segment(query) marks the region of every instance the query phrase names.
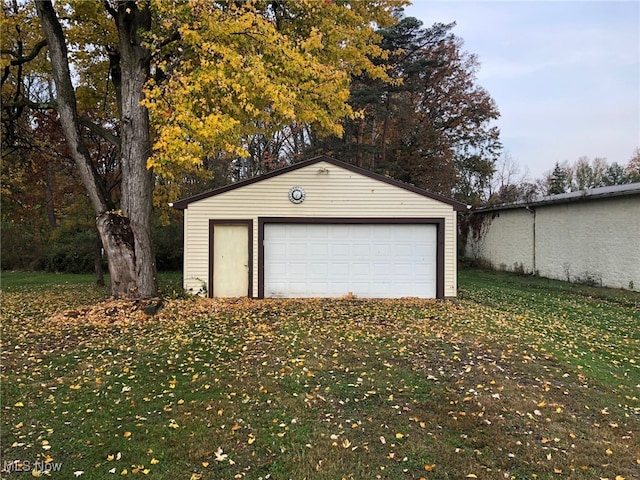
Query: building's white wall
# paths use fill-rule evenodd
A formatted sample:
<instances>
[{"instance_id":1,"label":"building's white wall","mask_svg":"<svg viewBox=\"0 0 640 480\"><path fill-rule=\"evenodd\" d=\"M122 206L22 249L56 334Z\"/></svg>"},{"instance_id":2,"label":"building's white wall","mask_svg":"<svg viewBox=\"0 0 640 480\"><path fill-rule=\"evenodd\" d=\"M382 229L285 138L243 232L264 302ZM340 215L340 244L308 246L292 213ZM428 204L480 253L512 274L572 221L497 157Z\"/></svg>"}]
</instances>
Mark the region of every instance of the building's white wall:
<instances>
[{"instance_id":1,"label":"building's white wall","mask_svg":"<svg viewBox=\"0 0 640 480\"><path fill-rule=\"evenodd\" d=\"M534 272L533 257L533 215L529 210L521 209L504 210L483 214L484 220L479 232L470 232L465 251L465 256L478 260L483 260L496 269L530 273Z\"/></svg>"},{"instance_id":2,"label":"building's white wall","mask_svg":"<svg viewBox=\"0 0 640 480\"><path fill-rule=\"evenodd\" d=\"M467 242L466 256L484 259L491 263L494 268L512 270L521 263L527 273L534 271L544 277L597 284L610 287L640 290L640 197L631 195L577 202L536 206L535 225L535 267L533 263L533 228L534 216L523 208L497 211L485 214L488 219L499 213L489 224L486 234L477 242Z\"/></svg>"},{"instance_id":3,"label":"building's white wall","mask_svg":"<svg viewBox=\"0 0 640 480\"><path fill-rule=\"evenodd\" d=\"M253 249L253 296L258 295L258 217L317 217L394 218L429 217L445 219L445 269L444 296L456 297L456 214L452 206L392 185L384 183L325 162L320 162L239 188L191 203L185 211L184 287L198 292L204 284L208 287L209 219L252 219L254 226ZM302 204L295 205L288 200L289 189L294 186L300 186L305 190L306 198ZM328 169L328 173L319 173L322 168Z\"/></svg>"},{"instance_id":4,"label":"building's white wall","mask_svg":"<svg viewBox=\"0 0 640 480\"><path fill-rule=\"evenodd\" d=\"M635 290L640 290L640 196L629 196L584 202L568 203L540 209L536 223L537 257L536 266L542 276L573 281L592 282L606 286L618 288L628 288L632 285Z\"/></svg>"}]
</instances>

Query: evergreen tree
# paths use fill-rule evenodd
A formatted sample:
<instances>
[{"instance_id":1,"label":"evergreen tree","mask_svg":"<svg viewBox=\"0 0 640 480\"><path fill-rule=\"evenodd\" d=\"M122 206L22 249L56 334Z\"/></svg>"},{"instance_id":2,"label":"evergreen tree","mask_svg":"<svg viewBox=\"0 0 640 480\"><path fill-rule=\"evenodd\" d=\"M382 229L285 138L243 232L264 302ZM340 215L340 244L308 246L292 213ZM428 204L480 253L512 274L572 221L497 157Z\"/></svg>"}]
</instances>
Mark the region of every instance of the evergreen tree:
<instances>
[{"instance_id":1,"label":"evergreen tree","mask_svg":"<svg viewBox=\"0 0 640 480\"><path fill-rule=\"evenodd\" d=\"M549 195L553 195L565 193L569 190L569 184L570 180L566 170L560 167L559 163L556 162L554 169L547 181L548 186L547 193Z\"/></svg>"}]
</instances>

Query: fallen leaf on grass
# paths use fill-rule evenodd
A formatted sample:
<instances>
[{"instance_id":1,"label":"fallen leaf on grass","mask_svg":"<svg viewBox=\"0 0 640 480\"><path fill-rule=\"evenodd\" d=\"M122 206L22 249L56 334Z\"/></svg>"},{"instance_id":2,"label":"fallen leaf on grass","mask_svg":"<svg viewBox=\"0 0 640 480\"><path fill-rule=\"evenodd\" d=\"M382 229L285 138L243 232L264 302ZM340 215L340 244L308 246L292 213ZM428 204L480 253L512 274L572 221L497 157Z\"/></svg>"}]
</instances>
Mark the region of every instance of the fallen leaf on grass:
<instances>
[{"instance_id":1,"label":"fallen leaf on grass","mask_svg":"<svg viewBox=\"0 0 640 480\"><path fill-rule=\"evenodd\" d=\"M223 449L221 447L217 447L219 448L214 452L216 461L221 462L227 459L228 457L228 455L223 453Z\"/></svg>"}]
</instances>

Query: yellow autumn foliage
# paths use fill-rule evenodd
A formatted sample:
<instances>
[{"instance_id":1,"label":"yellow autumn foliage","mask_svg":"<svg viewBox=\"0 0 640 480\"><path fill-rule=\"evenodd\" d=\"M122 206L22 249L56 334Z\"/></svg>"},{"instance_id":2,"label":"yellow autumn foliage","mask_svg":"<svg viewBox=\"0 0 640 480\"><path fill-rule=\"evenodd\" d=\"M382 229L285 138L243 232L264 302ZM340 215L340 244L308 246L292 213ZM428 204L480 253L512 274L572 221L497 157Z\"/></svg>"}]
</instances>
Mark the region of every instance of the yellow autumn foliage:
<instances>
[{"instance_id":1,"label":"yellow autumn foliage","mask_svg":"<svg viewBox=\"0 0 640 480\"><path fill-rule=\"evenodd\" d=\"M350 74L365 72L376 78L387 78L383 68L371 61L382 54L373 28L393 24L392 10L405 4L404 0L342 2L309 0L282 1L275 8L271 3L257 0L233 3L193 0L189 2L154 2L153 7L167 35L173 28L179 37L169 63L159 63L157 68L172 70L161 82L149 81L145 102L157 131L152 156L147 164L161 174L171 176L173 171L200 164L204 157L212 153L242 156L247 154L241 139L247 135L272 131L294 122L312 124L321 132L340 135L342 131L341 119L353 114L348 104ZM158 56L164 46L159 35L149 40Z\"/></svg>"}]
</instances>

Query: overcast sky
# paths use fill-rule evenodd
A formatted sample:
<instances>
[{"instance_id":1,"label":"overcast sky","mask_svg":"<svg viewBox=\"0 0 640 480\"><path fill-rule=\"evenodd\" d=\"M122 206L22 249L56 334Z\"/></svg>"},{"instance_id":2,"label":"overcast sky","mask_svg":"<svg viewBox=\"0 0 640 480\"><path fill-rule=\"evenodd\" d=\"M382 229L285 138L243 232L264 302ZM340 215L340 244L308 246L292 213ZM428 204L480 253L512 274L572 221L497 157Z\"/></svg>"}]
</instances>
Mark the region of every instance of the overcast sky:
<instances>
[{"instance_id":1,"label":"overcast sky","mask_svg":"<svg viewBox=\"0 0 640 480\"><path fill-rule=\"evenodd\" d=\"M553 168L555 162L574 161L583 156L604 157L611 163L626 164L636 148L640 146L640 1L523 1L519 0L501 1L413 0L413 5L406 8L405 14L423 20L425 27L437 22L457 22L453 32L464 40L465 50L478 56L481 66L477 75L478 83L486 89L496 102L501 114L498 124L504 149L523 170L528 169L530 179L538 178Z\"/></svg>"}]
</instances>

